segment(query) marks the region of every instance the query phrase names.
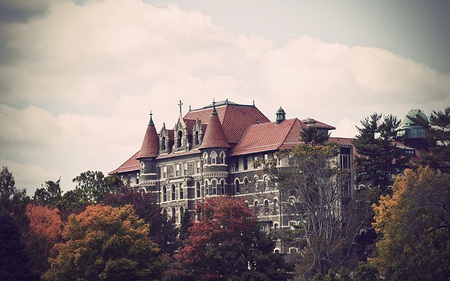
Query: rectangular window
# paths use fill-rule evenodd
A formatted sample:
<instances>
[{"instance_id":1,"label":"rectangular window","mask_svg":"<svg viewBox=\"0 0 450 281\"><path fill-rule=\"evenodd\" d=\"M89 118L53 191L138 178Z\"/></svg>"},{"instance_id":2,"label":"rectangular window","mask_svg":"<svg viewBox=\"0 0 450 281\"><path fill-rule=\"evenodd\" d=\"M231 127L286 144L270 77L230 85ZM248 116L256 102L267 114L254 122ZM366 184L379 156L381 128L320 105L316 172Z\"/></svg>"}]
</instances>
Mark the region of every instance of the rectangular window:
<instances>
[{"instance_id":1,"label":"rectangular window","mask_svg":"<svg viewBox=\"0 0 450 281\"><path fill-rule=\"evenodd\" d=\"M186 163L184 163L184 175L188 175L188 164Z\"/></svg>"},{"instance_id":2,"label":"rectangular window","mask_svg":"<svg viewBox=\"0 0 450 281\"><path fill-rule=\"evenodd\" d=\"M239 171L239 159L237 159L239 158L235 159L234 164L234 169L235 171Z\"/></svg>"},{"instance_id":3,"label":"rectangular window","mask_svg":"<svg viewBox=\"0 0 450 281\"><path fill-rule=\"evenodd\" d=\"M248 168L248 159L245 155L243 158L243 170L247 170Z\"/></svg>"},{"instance_id":4,"label":"rectangular window","mask_svg":"<svg viewBox=\"0 0 450 281\"><path fill-rule=\"evenodd\" d=\"M346 170L351 169L351 159L350 148L348 147L341 147L340 150L340 169L342 170Z\"/></svg>"},{"instance_id":5,"label":"rectangular window","mask_svg":"<svg viewBox=\"0 0 450 281\"><path fill-rule=\"evenodd\" d=\"M197 173L200 173L201 171L201 163L199 160L197 163Z\"/></svg>"},{"instance_id":6,"label":"rectangular window","mask_svg":"<svg viewBox=\"0 0 450 281\"><path fill-rule=\"evenodd\" d=\"M179 177L180 175L180 166L178 163L176 166L176 177Z\"/></svg>"},{"instance_id":7,"label":"rectangular window","mask_svg":"<svg viewBox=\"0 0 450 281\"><path fill-rule=\"evenodd\" d=\"M163 169L163 178L167 178L167 166L164 166Z\"/></svg>"}]
</instances>

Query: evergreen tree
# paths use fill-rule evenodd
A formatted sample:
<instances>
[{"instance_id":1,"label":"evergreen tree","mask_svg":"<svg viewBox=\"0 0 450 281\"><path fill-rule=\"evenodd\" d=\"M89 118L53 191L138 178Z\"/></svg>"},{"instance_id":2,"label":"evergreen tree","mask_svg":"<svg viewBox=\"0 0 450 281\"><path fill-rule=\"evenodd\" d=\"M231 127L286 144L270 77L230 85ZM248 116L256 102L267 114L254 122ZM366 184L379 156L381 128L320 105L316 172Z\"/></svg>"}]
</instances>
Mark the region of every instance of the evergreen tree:
<instances>
[{"instance_id":1,"label":"evergreen tree","mask_svg":"<svg viewBox=\"0 0 450 281\"><path fill-rule=\"evenodd\" d=\"M401 121L392 115L384 115L375 113L361 121L361 127L357 127L358 132L356 139L353 143L357 151L358 155L355 160L357 165L358 172L357 177L357 182L371 182L373 186L380 188L382 195L390 192L390 187L393 183L394 176L400 172L405 166L409 160L405 153L400 149L396 147L395 138Z\"/></svg>"}]
</instances>

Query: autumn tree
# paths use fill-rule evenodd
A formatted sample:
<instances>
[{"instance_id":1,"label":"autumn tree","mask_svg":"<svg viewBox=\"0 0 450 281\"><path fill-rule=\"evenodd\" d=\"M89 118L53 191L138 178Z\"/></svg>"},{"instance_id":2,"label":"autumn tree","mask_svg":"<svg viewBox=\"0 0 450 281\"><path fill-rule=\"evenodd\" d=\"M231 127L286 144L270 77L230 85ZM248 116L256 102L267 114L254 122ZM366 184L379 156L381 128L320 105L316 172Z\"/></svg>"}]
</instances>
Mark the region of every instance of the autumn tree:
<instances>
[{"instance_id":1,"label":"autumn tree","mask_svg":"<svg viewBox=\"0 0 450 281\"><path fill-rule=\"evenodd\" d=\"M163 213L161 207L155 202L154 198L152 198L150 193L139 192L129 188L124 188L117 194L108 194L105 199L105 204L115 207L119 207L131 204L135 210L137 215L145 221L149 226L149 237L153 242L157 243L162 253L167 253L171 255L180 245L177 238L178 234L178 229L175 227L174 220Z\"/></svg>"},{"instance_id":2,"label":"autumn tree","mask_svg":"<svg viewBox=\"0 0 450 281\"><path fill-rule=\"evenodd\" d=\"M46 206L28 204L26 208L26 214L30 222L28 230L25 234L25 241L30 257L30 265L32 270L40 275L49 269L50 265L48 261L51 249L54 245L61 237L63 223L60 217L58 209L50 209Z\"/></svg>"},{"instance_id":3,"label":"autumn tree","mask_svg":"<svg viewBox=\"0 0 450 281\"><path fill-rule=\"evenodd\" d=\"M346 170L341 170L338 165L337 158L339 150L336 145L328 143L317 145L313 143L302 143L294 148L280 151L273 160L265 162L265 170L272 175L284 197L289 198L285 213L291 216L298 224L293 231L286 230L285 233L290 233L289 241L302 250L302 255L297 264L297 273L299 278L309 279L316 274L326 275L330 270L337 272L350 258L354 251L355 238L369 218L369 207L355 202L347 202L349 198L344 196L343 189L348 187L347 183L351 174Z\"/></svg>"},{"instance_id":4,"label":"autumn tree","mask_svg":"<svg viewBox=\"0 0 450 281\"><path fill-rule=\"evenodd\" d=\"M50 259L51 268L44 275L44 280L154 280L160 278L161 262L159 258L157 245L148 238L148 225L137 216L131 205L118 208L108 206L92 205L87 207L85 211L77 215L71 214L63 230L63 241L55 245L53 249L56 255Z\"/></svg>"},{"instance_id":5,"label":"autumn tree","mask_svg":"<svg viewBox=\"0 0 450 281\"><path fill-rule=\"evenodd\" d=\"M356 139L353 143L358 153L355 160L358 169L357 182L371 182L374 187L379 187L382 194L390 192L390 187L393 183L393 175L397 174L401 168L402 170L409 160L403 151L397 148L394 141L396 137L400 122L394 115L385 115L374 113L361 121L361 127L357 127L358 132Z\"/></svg>"},{"instance_id":6,"label":"autumn tree","mask_svg":"<svg viewBox=\"0 0 450 281\"><path fill-rule=\"evenodd\" d=\"M428 167L421 167L416 171L408 169L402 175L397 178L393 188L393 194L380 197L379 204L374 204L375 217L374 228L382 237L377 243L378 255L370 260L371 264L377 267L381 275L390 280L447 280L450 274L450 175L434 171Z\"/></svg>"},{"instance_id":7,"label":"autumn tree","mask_svg":"<svg viewBox=\"0 0 450 281\"><path fill-rule=\"evenodd\" d=\"M248 208L244 202L234 198L224 197L208 198L203 203L197 202L196 211L197 219L189 230L189 239L184 240L184 244L175 256L176 262L166 274L168 280L286 280L288 276L287 267L281 254L273 253L275 242L259 231L258 222L252 211Z\"/></svg>"}]
</instances>

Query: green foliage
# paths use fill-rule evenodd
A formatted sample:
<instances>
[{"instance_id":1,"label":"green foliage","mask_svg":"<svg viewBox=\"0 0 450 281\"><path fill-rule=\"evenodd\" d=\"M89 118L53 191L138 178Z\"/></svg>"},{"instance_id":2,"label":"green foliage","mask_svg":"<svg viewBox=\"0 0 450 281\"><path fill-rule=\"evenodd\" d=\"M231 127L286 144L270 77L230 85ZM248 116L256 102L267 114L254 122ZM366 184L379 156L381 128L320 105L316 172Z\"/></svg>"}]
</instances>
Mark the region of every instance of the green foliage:
<instances>
[{"instance_id":1,"label":"green foliage","mask_svg":"<svg viewBox=\"0 0 450 281\"><path fill-rule=\"evenodd\" d=\"M0 212L0 280L4 281L27 280L33 281L34 280L39 280L39 276L33 273L29 267L29 257L25 247L22 241L20 230L16 225L11 217L7 214Z\"/></svg>"},{"instance_id":2,"label":"green foliage","mask_svg":"<svg viewBox=\"0 0 450 281\"><path fill-rule=\"evenodd\" d=\"M357 151L358 155L355 160L358 168L357 182L372 182L373 186L379 186L383 195L391 191L389 189L393 182L393 175L396 175L399 171L405 167L409 159L402 150L397 148L394 142L401 121L392 115L384 115L375 113L361 121L362 127L357 127L358 133L356 139L353 143Z\"/></svg>"},{"instance_id":3,"label":"green foliage","mask_svg":"<svg viewBox=\"0 0 450 281\"><path fill-rule=\"evenodd\" d=\"M5 166L3 166L1 171L0 172L0 202L1 206L5 206L10 204L9 203L16 192L15 181L14 177L11 172L9 172L8 168Z\"/></svg>"},{"instance_id":4,"label":"green foliage","mask_svg":"<svg viewBox=\"0 0 450 281\"><path fill-rule=\"evenodd\" d=\"M50 181L46 181L44 187L36 189L35 193L32 199L34 203L51 207L56 207L62 199L62 193L59 182Z\"/></svg>"},{"instance_id":5,"label":"green foliage","mask_svg":"<svg viewBox=\"0 0 450 281\"><path fill-rule=\"evenodd\" d=\"M85 211L77 215L73 214L69 218L64 228L63 235L63 242L57 243L54 247L56 256L50 259L51 267L44 276L44 280L154 280L160 278L162 266L157 247L148 237L148 225L137 216L131 205L118 208L107 206L94 205L87 207Z\"/></svg>"},{"instance_id":6,"label":"green foliage","mask_svg":"<svg viewBox=\"0 0 450 281\"><path fill-rule=\"evenodd\" d=\"M108 193L117 194L121 189L125 187L123 183L117 175L115 174L105 177L101 171L88 171L82 173L78 176L73 179L76 184L76 189L79 189L81 192L81 202L94 203L98 203L102 202L105 198Z\"/></svg>"},{"instance_id":7,"label":"green foliage","mask_svg":"<svg viewBox=\"0 0 450 281\"><path fill-rule=\"evenodd\" d=\"M286 280L289 276L288 267L285 263L282 255L273 253L275 242L259 231L258 223L252 212L243 201L226 197L218 197L216 198L206 198L204 203L198 202L196 212L198 219L189 230L190 234L189 239L184 241L183 245L175 256L176 262L167 273L167 280Z\"/></svg>"},{"instance_id":8,"label":"green foliage","mask_svg":"<svg viewBox=\"0 0 450 281\"><path fill-rule=\"evenodd\" d=\"M374 226L376 230L382 237L377 243L378 255L369 262L379 270L381 275L391 280L446 280L450 274L450 225L450 212L448 208L450 204L450 175L434 171L428 167L421 167L416 171L407 169L402 176L398 177L393 187L393 194L380 197L379 204L373 206L375 213L375 219Z\"/></svg>"},{"instance_id":9,"label":"green foliage","mask_svg":"<svg viewBox=\"0 0 450 281\"><path fill-rule=\"evenodd\" d=\"M429 151L423 155L423 164L428 165L434 169L438 169L446 173L450 173L450 165L449 161L450 157L450 107L448 107L443 111L433 111L429 119L430 119L429 126L426 127L426 138L428 142L429 146Z\"/></svg>"},{"instance_id":10,"label":"green foliage","mask_svg":"<svg viewBox=\"0 0 450 281\"><path fill-rule=\"evenodd\" d=\"M329 140L329 135L327 131L313 126L306 127L308 128L303 129L301 133L300 134L300 138L305 144L309 144L313 145L322 144Z\"/></svg>"},{"instance_id":11,"label":"green foliage","mask_svg":"<svg viewBox=\"0 0 450 281\"><path fill-rule=\"evenodd\" d=\"M356 280L361 281L377 281L378 271L376 268L369 264L365 262L360 262L354 273L354 276Z\"/></svg>"}]
</instances>

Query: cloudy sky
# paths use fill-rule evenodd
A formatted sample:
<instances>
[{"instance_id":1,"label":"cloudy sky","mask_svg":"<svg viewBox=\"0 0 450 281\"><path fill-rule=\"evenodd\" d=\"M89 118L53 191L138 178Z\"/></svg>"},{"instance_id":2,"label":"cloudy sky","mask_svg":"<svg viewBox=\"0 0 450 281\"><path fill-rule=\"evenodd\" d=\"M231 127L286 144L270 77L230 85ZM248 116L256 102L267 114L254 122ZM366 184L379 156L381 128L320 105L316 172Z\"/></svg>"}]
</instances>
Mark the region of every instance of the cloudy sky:
<instances>
[{"instance_id":1,"label":"cloudy sky","mask_svg":"<svg viewBox=\"0 0 450 281\"><path fill-rule=\"evenodd\" d=\"M276 110L282 105L289 118L314 118L338 127L332 136L353 137L360 120L375 112L395 115L402 119L410 109L420 108L428 115L434 110L441 110L450 105L450 1L327 1L273 0L245 1L177 0L173 1L111 0L98 1L26 0L0 0L0 166L7 166L14 174L17 188L27 188L29 196L47 180L57 180L60 176L63 190L74 189L73 178L86 170L98 170L107 173L120 165L140 148L150 110L159 131L163 121L170 129L177 121L179 100L184 101L183 112L209 104L214 99L256 105L269 119L274 120Z\"/></svg>"}]
</instances>

